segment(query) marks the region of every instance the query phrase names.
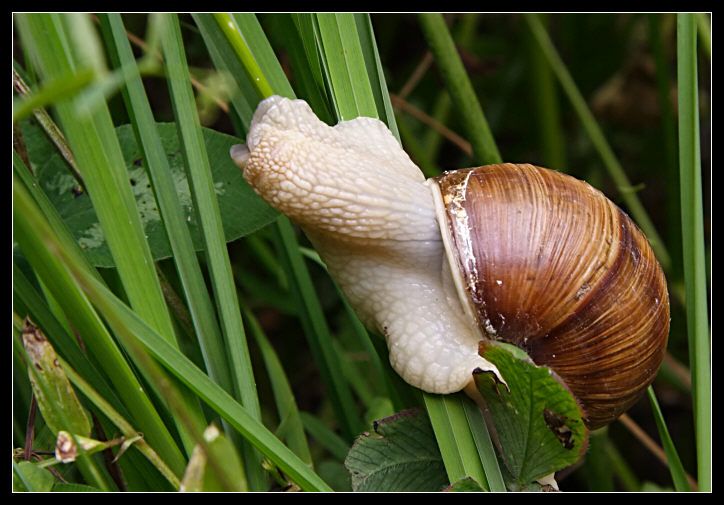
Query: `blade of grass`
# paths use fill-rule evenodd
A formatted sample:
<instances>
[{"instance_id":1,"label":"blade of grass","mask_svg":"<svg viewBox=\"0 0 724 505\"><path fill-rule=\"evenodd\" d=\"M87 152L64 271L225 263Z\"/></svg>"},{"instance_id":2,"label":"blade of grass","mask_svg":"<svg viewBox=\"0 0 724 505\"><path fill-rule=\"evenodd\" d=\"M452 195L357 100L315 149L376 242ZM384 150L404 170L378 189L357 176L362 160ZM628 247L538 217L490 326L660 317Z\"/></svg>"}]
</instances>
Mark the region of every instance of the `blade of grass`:
<instances>
[{"instance_id":1,"label":"blade of grass","mask_svg":"<svg viewBox=\"0 0 724 505\"><path fill-rule=\"evenodd\" d=\"M272 388L279 417L285 424L285 439L290 449L303 461L312 468L312 459L297 405L293 392L281 362L276 352L268 340L257 320L249 310L245 308L245 320L261 352Z\"/></svg>"},{"instance_id":2,"label":"blade of grass","mask_svg":"<svg viewBox=\"0 0 724 505\"><path fill-rule=\"evenodd\" d=\"M264 75L259 65L246 42L242 33L235 19L229 13L218 13L214 15L219 26L232 46L238 58L246 70L251 75ZM260 79L252 78L252 82L260 96L270 96L275 93L266 79Z\"/></svg>"},{"instance_id":3,"label":"blade of grass","mask_svg":"<svg viewBox=\"0 0 724 505\"><path fill-rule=\"evenodd\" d=\"M332 115L324 86L324 79L313 33L310 14L273 14L275 23L271 27L275 32L280 45L287 51L291 66L294 70L297 94L301 98L308 102L319 118L327 123L332 123Z\"/></svg>"},{"instance_id":4,"label":"blade of grass","mask_svg":"<svg viewBox=\"0 0 724 505\"><path fill-rule=\"evenodd\" d=\"M711 28L709 18L706 13L695 13L698 31L699 43L708 59L711 60Z\"/></svg>"},{"instance_id":5,"label":"blade of grass","mask_svg":"<svg viewBox=\"0 0 724 505\"><path fill-rule=\"evenodd\" d=\"M295 96L292 87L285 74L255 14L233 14L232 17L252 55L268 85L265 89L270 93L285 96L291 98ZM258 84L262 85L264 80L260 80ZM271 96L265 93L259 96Z\"/></svg>"},{"instance_id":6,"label":"blade of grass","mask_svg":"<svg viewBox=\"0 0 724 505\"><path fill-rule=\"evenodd\" d=\"M545 28L536 14L524 14L528 26L539 45L545 57L559 81L578 116L592 143L598 152L606 169L618 190L620 197L626 205L628 211L647 237L658 259L665 271L669 271L671 267L671 260L664 243L655 228L647 212L641 203L636 193L630 190L633 186L609 144L596 120L553 44Z\"/></svg>"},{"instance_id":7,"label":"blade of grass","mask_svg":"<svg viewBox=\"0 0 724 505\"><path fill-rule=\"evenodd\" d=\"M488 491L488 484L484 469L480 460L472 433L469 429L459 429L468 426L462 401L457 395L436 395L423 393L424 401L427 409L450 482L453 483L467 477L473 478L482 487Z\"/></svg>"},{"instance_id":8,"label":"blade of grass","mask_svg":"<svg viewBox=\"0 0 724 505\"><path fill-rule=\"evenodd\" d=\"M377 112L381 120L386 123L395 137L400 137L394 117L394 113L387 87L385 79L384 72L375 40L373 27L369 14L353 14L359 39L360 46L367 71L368 79L370 83L376 106Z\"/></svg>"},{"instance_id":9,"label":"blade of grass","mask_svg":"<svg viewBox=\"0 0 724 505\"><path fill-rule=\"evenodd\" d=\"M42 88L23 99L15 99L13 103L13 122L18 122L31 114L34 110L56 102L73 96L92 82L94 75L88 68L78 73L72 73L56 77L52 81L45 84Z\"/></svg>"},{"instance_id":10,"label":"blade of grass","mask_svg":"<svg viewBox=\"0 0 724 505\"><path fill-rule=\"evenodd\" d=\"M161 37L164 58L177 124L179 128L187 170L187 176L195 204L198 221L203 234L207 264L213 287L226 347L234 388L242 404L256 420L262 419L252 366L237 297L213 180L195 103L193 91L189 81L189 73L178 18L174 15L165 15L167 26ZM242 448L246 470L251 489L257 491L267 488L266 480L258 454L245 444Z\"/></svg>"},{"instance_id":11,"label":"blade of grass","mask_svg":"<svg viewBox=\"0 0 724 505\"><path fill-rule=\"evenodd\" d=\"M682 257L681 216L678 160L676 123L671 98L671 71L662 36L661 29L663 14L648 14L650 41L656 64L656 79L658 95L658 101L661 112L661 137L663 141L663 163L666 168L667 222L666 233L668 241L668 250L671 255L673 277L679 280L682 276Z\"/></svg>"},{"instance_id":12,"label":"blade of grass","mask_svg":"<svg viewBox=\"0 0 724 505\"><path fill-rule=\"evenodd\" d=\"M692 14L677 14L677 67L679 102L679 146L683 249L688 337L694 411L699 486L702 491L711 491L711 403L710 349L706 273L705 239L703 225L703 210L701 172L696 37L695 19Z\"/></svg>"},{"instance_id":13,"label":"blade of grass","mask_svg":"<svg viewBox=\"0 0 724 505\"><path fill-rule=\"evenodd\" d=\"M647 392L651 405L654 417L662 444L665 451L669 470L671 474L675 489L680 492L687 492L691 491L687 476L672 440L667 427L658 403L653 387L649 386Z\"/></svg>"},{"instance_id":14,"label":"blade of grass","mask_svg":"<svg viewBox=\"0 0 724 505\"><path fill-rule=\"evenodd\" d=\"M331 430L317 417L307 412L300 411L300 417L305 429L309 434L313 438L324 448L337 459L341 462L344 461L350 448L349 444L337 434Z\"/></svg>"},{"instance_id":15,"label":"blade of grass","mask_svg":"<svg viewBox=\"0 0 724 505\"><path fill-rule=\"evenodd\" d=\"M345 14L315 14L320 36L319 40L322 58L325 62L334 103L337 107L337 114L338 120L348 120L359 116L378 117L372 87L368 76L356 23L353 15Z\"/></svg>"},{"instance_id":16,"label":"blade of grass","mask_svg":"<svg viewBox=\"0 0 724 505\"><path fill-rule=\"evenodd\" d=\"M480 14L467 14L461 17L455 38L458 47L465 49L470 49L471 45L474 41L477 27L482 17ZM449 93L445 90L441 90L431 110L431 115L437 123L446 124L448 119L452 104ZM426 147L427 155L432 161L436 161L443 138L436 129L428 129L423 138L422 145ZM432 63L432 53L428 52L430 56Z\"/></svg>"},{"instance_id":17,"label":"blade of grass","mask_svg":"<svg viewBox=\"0 0 724 505\"><path fill-rule=\"evenodd\" d=\"M529 88L533 99L534 123L541 147L541 160L544 165L561 171L567 171L565 146L563 140L563 132L561 128L560 110L554 76L531 32L527 30L525 39L531 82L536 83ZM547 16L543 15L539 18L546 29L549 25Z\"/></svg>"},{"instance_id":18,"label":"blade of grass","mask_svg":"<svg viewBox=\"0 0 724 505\"><path fill-rule=\"evenodd\" d=\"M419 15L420 24L422 28L451 98L462 121L468 138L472 145L476 161L485 164L500 163L502 159L496 145L484 114L442 15L428 13Z\"/></svg>"},{"instance_id":19,"label":"blade of grass","mask_svg":"<svg viewBox=\"0 0 724 505\"><path fill-rule=\"evenodd\" d=\"M233 393L234 389L224 344L214 310L212 300L208 293L186 220L169 167L155 122L122 20L118 14L101 15L101 24L115 64L127 68L124 95L127 110L131 118L138 143L142 150L172 251L174 260L205 366L211 378L228 392ZM238 443L229 427L224 423L225 431L232 433L232 440ZM161 33L165 27L161 25L157 31ZM154 19L149 22L159 24Z\"/></svg>"},{"instance_id":20,"label":"blade of grass","mask_svg":"<svg viewBox=\"0 0 724 505\"><path fill-rule=\"evenodd\" d=\"M498 461L491 437L481 411L473 402L467 400L462 402L466 417L472 433L481 463L483 465L485 477L492 492L506 492L507 490Z\"/></svg>"}]
</instances>

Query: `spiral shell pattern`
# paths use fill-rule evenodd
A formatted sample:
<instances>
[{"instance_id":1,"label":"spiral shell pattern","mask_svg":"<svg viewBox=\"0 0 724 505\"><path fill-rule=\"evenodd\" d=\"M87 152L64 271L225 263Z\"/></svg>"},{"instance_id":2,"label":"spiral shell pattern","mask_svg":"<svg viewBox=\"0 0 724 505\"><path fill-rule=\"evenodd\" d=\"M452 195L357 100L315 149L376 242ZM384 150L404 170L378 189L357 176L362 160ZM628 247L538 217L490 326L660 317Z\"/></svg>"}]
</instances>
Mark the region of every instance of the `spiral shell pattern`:
<instances>
[{"instance_id":1,"label":"spiral shell pattern","mask_svg":"<svg viewBox=\"0 0 724 505\"><path fill-rule=\"evenodd\" d=\"M461 295L483 336L516 344L527 352L536 364L549 366L565 383L583 408L588 426L594 428L608 424L633 405L653 380L663 359L669 331L669 301L666 279L645 236L623 211L592 186L565 174L531 165L498 164L446 173L435 179L442 195L447 221L442 233L450 232L447 241L452 250L452 264L457 266Z\"/></svg>"}]
</instances>

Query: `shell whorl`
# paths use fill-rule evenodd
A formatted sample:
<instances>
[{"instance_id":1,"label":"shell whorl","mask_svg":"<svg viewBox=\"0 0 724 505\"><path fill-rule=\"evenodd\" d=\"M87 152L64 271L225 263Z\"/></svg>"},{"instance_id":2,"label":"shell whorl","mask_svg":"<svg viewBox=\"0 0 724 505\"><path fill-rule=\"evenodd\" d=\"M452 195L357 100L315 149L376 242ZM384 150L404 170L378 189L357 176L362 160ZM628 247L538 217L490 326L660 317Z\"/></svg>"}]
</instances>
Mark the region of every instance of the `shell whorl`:
<instances>
[{"instance_id":1,"label":"shell whorl","mask_svg":"<svg viewBox=\"0 0 724 505\"><path fill-rule=\"evenodd\" d=\"M600 192L584 182L558 172L529 165L500 164L446 173L434 180L440 189L447 219L442 233L448 232L451 262L458 270L467 308L485 337L510 342L526 350L536 364L549 366L562 378L585 410L588 425L593 428L609 423L634 404L654 378L664 355L669 329L669 300L665 277L645 237L628 216Z\"/></svg>"}]
</instances>

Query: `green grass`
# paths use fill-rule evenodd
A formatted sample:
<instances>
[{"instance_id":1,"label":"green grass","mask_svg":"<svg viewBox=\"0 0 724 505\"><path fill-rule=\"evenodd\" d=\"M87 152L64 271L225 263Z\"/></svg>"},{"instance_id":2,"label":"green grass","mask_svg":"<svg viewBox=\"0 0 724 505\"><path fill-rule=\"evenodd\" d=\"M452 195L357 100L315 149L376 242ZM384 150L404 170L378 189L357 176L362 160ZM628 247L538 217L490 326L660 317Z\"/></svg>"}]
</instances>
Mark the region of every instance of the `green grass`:
<instances>
[{"instance_id":1,"label":"green grass","mask_svg":"<svg viewBox=\"0 0 724 505\"><path fill-rule=\"evenodd\" d=\"M692 372L692 382L699 484L703 491L711 491L711 392L709 318L708 314L705 249L701 172L697 59L695 18L689 14L680 14L677 18L677 71L679 87L679 154L684 272L687 306L687 325L689 340L690 367Z\"/></svg>"},{"instance_id":2,"label":"green grass","mask_svg":"<svg viewBox=\"0 0 724 505\"><path fill-rule=\"evenodd\" d=\"M382 119L429 176L464 165L538 160L596 184L625 209L645 232L666 271L672 295L669 351L676 361L688 363L693 380L690 392L662 373L648 397L629 412L650 434L658 433L669 464L648 464L645 450L616 424L595 436L585 462L558 480L562 490L637 491L652 485L688 490L687 472L697 478L698 490L711 490L710 326L707 294L708 203L706 199L708 157L701 152L710 101L705 64L711 63L710 21L706 15L487 15L241 14L175 16L26 14L15 16L17 89L12 109L17 128L35 120L55 144L30 134L17 136L13 154L14 218L14 314L16 326L27 314L45 332L81 401L108 437L144 435L110 466L98 454L61 467L67 481L106 490L177 490L194 447L208 451L209 465L226 489L277 490L293 483L304 490L324 491L347 486L327 472L331 465L340 468L352 443L376 413L421 406L429 414L450 481L472 477L486 489L505 492L504 474L480 411L465 396L424 395L403 383L390 367L384 340L363 327L299 229L284 217L241 240L226 244L216 195L198 111L201 93L228 100L228 113L217 109L209 127L244 138L258 101L273 94L302 98L329 124L363 115ZM95 268L53 202L43 166L55 157L72 160L74 181L89 194L117 268ZM645 94L659 111L650 124L631 126L595 104L606 81L631 74L638 32L652 43L640 50L654 63ZM154 264L114 127L132 123L173 256ZM176 121L204 249L196 252L155 121ZM48 450L49 433L41 412L28 427L29 378L18 337L14 338L14 441L20 447L32 428L38 450ZM471 142L472 157L390 100L390 91L406 89L401 99ZM211 422L221 426L243 461L243 470L233 469L201 434ZM28 489L39 485L14 459L13 473ZM133 49L128 32L143 39L144 50ZM114 467L124 477L120 487L112 477ZM673 85L678 88L678 108L671 102ZM635 105L626 117L644 118Z\"/></svg>"}]
</instances>

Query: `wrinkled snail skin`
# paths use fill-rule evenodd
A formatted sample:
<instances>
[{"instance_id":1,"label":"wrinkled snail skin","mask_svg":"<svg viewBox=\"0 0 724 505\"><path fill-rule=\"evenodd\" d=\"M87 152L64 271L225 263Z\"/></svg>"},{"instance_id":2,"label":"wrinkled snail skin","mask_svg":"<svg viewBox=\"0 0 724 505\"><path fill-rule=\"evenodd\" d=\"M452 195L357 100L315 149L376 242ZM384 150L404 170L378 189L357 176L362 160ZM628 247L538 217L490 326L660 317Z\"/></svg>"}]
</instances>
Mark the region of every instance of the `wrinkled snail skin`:
<instances>
[{"instance_id":1,"label":"wrinkled snail skin","mask_svg":"<svg viewBox=\"0 0 724 505\"><path fill-rule=\"evenodd\" d=\"M245 179L267 202L301 226L364 324L384 335L388 344L391 365L405 381L428 392L445 394L461 390L469 383L473 369L491 370L495 368L477 354L479 334L464 316L447 267L431 194L424 177L383 123L372 118L359 118L330 127L319 120L304 101L271 96L260 104L251 123L246 146L236 148L232 155L243 170Z\"/></svg>"},{"instance_id":2,"label":"wrinkled snail skin","mask_svg":"<svg viewBox=\"0 0 724 505\"><path fill-rule=\"evenodd\" d=\"M246 146L234 146L232 156L257 194L301 226L364 323L386 336L393 368L411 385L432 393L452 393L470 385L473 369L498 371L477 353L480 339L506 340L526 350L536 364L550 366L570 389L584 410L589 427L606 425L632 405L654 378L665 352L669 321L668 295L664 276L645 237L625 214L594 188L569 176L529 165L502 164L450 172L427 181L382 122L362 117L330 127L319 120L304 101L271 96L260 104L251 123Z\"/></svg>"}]
</instances>

